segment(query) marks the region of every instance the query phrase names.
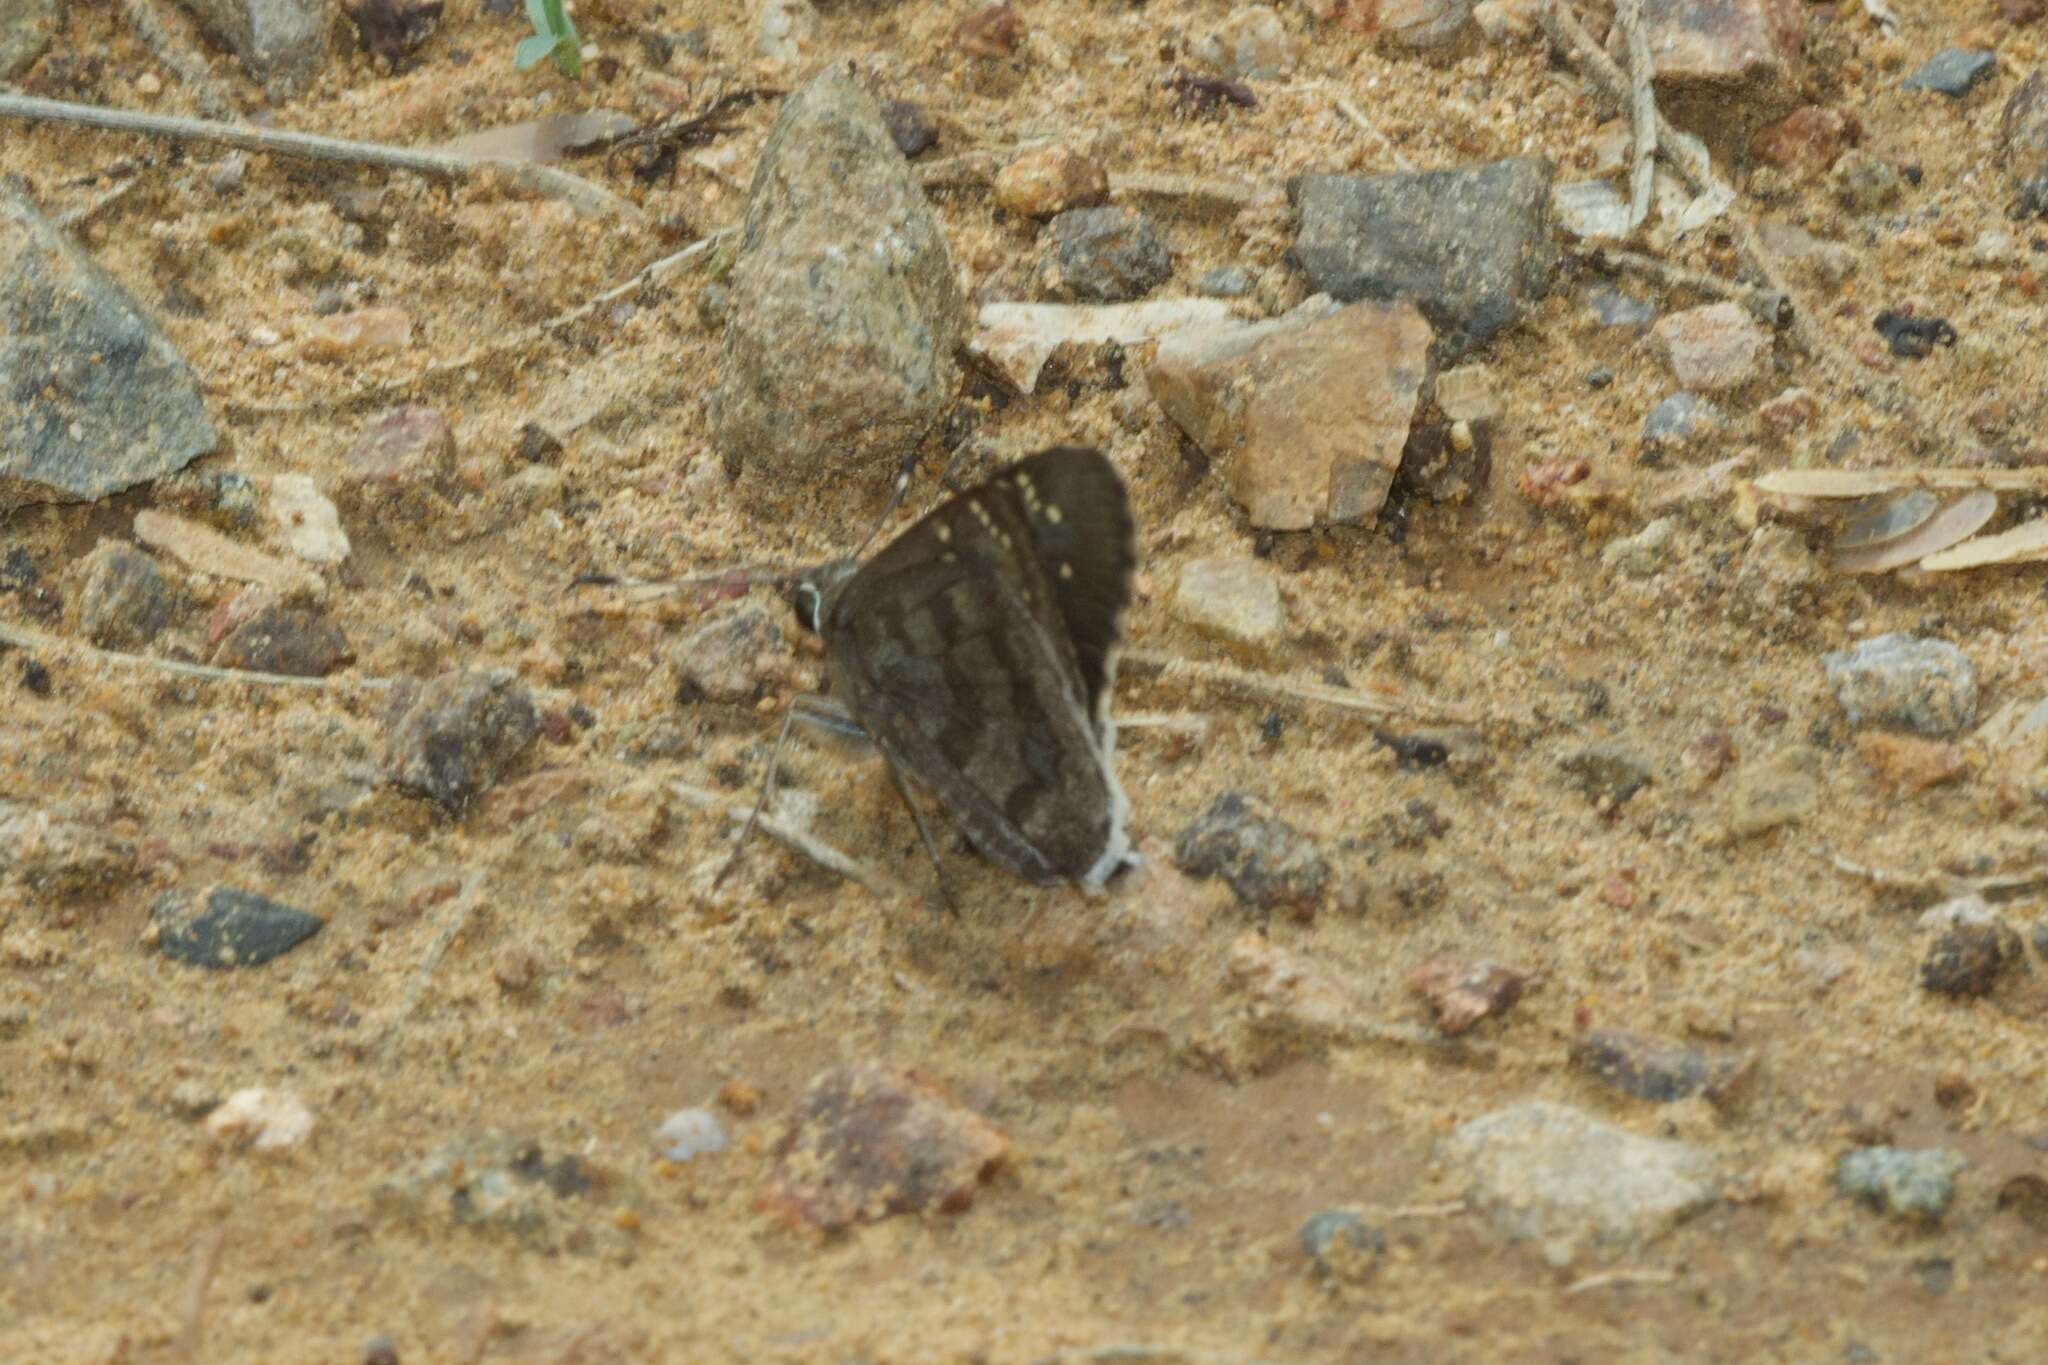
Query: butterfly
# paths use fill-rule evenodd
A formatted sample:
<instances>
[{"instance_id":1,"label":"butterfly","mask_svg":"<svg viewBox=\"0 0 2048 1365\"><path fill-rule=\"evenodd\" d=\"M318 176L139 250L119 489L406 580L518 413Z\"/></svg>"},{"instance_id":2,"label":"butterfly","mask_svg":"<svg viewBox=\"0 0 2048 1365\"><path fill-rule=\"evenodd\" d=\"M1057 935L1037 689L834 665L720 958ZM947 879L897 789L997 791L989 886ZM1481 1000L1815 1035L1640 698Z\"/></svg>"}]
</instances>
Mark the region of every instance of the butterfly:
<instances>
[{"instance_id":1,"label":"butterfly","mask_svg":"<svg viewBox=\"0 0 2048 1365\"><path fill-rule=\"evenodd\" d=\"M941 505L872 557L838 559L795 577L787 592L801 625L823 639L831 700L809 704L811 714L862 733L879 748L935 865L939 856L910 790L913 783L929 792L970 844L988 860L1035 884L1071 881L1092 892L1135 859L1126 827L1128 804L1114 773L1115 727L1109 712L1118 650L1136 562L1134 525L1125 486L1109 459L1091 448L1059 447L1033 454Z\"/></svg>"}]
</instances>

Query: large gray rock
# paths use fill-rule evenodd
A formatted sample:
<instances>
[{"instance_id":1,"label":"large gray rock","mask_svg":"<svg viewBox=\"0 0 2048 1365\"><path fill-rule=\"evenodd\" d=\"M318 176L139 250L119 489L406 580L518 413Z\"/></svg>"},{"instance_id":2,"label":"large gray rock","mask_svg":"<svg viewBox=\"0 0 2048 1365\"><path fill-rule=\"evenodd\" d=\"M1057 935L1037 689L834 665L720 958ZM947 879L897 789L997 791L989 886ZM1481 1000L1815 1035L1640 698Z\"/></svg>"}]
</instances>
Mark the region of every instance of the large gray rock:
<instances>
[{"instance_id":1,"label":"large gray rock","mask_svg":"<svg viewBox=\"0 0 2048 1365\"><path fill-rule=\"evenodd\" d=\"M276 99L290 98L302 92L318 73L326 57L329 32L336 16L335 0L181 0L209 32L233 50L251 75L263 84L267 94Z\"/></svg>"},{"instance_id":2,"label":"large gray rock","mask_svg":"<svg viewBox=\"0 0 2048 1365\"><path fill-rule=\"evenodd\" d=\"M194 375L173 345L122 286L40 213L16 184L0 183L0 393L8 396L0 405L0 515L29 502L95 500L178 470L214 448L217 440Z\"/></svg>"},{"instance_id":3,"label":"large gray rock","mask_svg":"<svg viewBox=\"0 0 2048 1365\"><path fill-rule=\"evenodd\" d=\"M1548 230L1553 167L1545 158L1521 158L1465 169L1369 176L1303 175L1288 185L1299 223L1293 254L1315 290L1346 302L1362 299L1412 299L1443 341L1439 359L1449 360L1483 343L1517 320L1525 304L1545 290L1553 262Z\"/></svg>"},{"instance_id":4,"label":"large gray rock","mask_svg":"<svg viewBox=\"0 0 2048 1365\"><path fill-rule=\"evenodd\" d=\"M1464 1123L1446 1140L1447 1155L1470 1174L1470 1200L1507 1239L1537 1241L1552 1262L1568 1265L1589 1235L1609 1250L1632 1250L1716 1202L1719 1183L1713 1154L1681 1142L1642 1137L1573 1108L1546 1102L1527 1102Z\"/></svg>"},{"instance_id":5,"label":"large gray rock","mask_svg":"<svg viewBox=\"0 0 2048 1365\"><path fill-rule=\"evenodd\" d=\"M63 0L0 0L0 81L12 81L27 71L42 55L62 21Z\"/></svg>"},{"instance_id":6,"label":"large gray rock","mask_svg":"<svg viewBox=\"0 0 2048 1365\"><path fill-rule=\"evenodd\" d=\"M767 475L834 474L897 459L947 410L957 377L953 356L968 321L943 234L874 103L843 62L833 64L787 100L763 150L753 182L739 256L732 271L719 386L709 404L714 432L729 470L750 466Z\"/></svg>"}]
</instances>

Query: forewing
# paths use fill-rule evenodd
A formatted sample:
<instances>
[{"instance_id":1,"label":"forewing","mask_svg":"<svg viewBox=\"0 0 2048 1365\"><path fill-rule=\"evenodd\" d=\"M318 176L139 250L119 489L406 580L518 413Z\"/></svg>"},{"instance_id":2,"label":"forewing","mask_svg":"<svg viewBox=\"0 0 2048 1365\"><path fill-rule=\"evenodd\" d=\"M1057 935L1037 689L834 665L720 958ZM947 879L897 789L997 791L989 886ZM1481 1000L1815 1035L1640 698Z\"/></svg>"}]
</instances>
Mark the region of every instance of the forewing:
<instances>
[{"instance_id":1,"label":"forewing","mask_svg":"<svg viewBox=\"0 0 2048 1365\"><path fill-rule=\"evenodd\" d=\"M902 767L932 788L960 828L989 858L1034 881L1085 875L1119 834L1120 804L1083 699L1087 690L1060 600L1042 564L1019 488L999 477L937 509L863 567L829 605L824 631L838 688L869 731Z\"/></svg>"}]
</instances>

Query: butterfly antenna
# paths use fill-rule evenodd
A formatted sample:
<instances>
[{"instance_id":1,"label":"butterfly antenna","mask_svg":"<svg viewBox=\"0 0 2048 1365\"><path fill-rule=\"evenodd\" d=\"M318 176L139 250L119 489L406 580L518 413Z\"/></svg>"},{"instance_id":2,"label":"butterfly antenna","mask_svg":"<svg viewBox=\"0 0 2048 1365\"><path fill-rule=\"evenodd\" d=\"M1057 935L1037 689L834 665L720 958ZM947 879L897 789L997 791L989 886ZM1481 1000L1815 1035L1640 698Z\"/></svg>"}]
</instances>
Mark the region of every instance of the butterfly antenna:
<instances>
[{"instance_id":1,"label":"butterfly antenna","mask_svg":"<svg viewBox=\"0 0 2048 1365\"><path fill-rule=\"evenodd\" d=\"M580 573L570 581L568 588L597 587L620 589L645 597L658 597L695 588L711 588L738 594L757 586L778 586L789 579L795 571L768 567L737 567L711 573L667 579L650 579L596 571Z\"/></svg>"},{"instance_id":2,"label":"butterfly antenna","mask_svg":"<svg viewBox=\"0 0 2048 1365\"><path fill-rule=\"evenodd\" d=\"M894 480L890 499L886 507L869 532L854 552L853 558L859 559L876 537L889 522L904 501L919 461L919 455L914 449L903 461Z\"/></svg>"}]
</instances>

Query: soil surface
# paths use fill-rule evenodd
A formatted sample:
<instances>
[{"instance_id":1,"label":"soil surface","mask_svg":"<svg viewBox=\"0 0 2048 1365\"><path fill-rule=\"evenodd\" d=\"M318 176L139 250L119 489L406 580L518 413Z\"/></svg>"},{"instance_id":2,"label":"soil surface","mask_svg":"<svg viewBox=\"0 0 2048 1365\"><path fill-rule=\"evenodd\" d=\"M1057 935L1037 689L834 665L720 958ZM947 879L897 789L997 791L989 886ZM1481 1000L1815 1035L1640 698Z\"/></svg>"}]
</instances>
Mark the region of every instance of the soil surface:
<instances>
[{"instance_id":1,"label":"soil surface","mask_svg":"<svg viewBox=\"0 0 2048 1365\"><path fill-rule=\"evenodd\" d=\"M1732 277L1731 222L1792 222L1849 250L1841 286L1790 276L1837 358L1815 361L1779 335L1766 380L1720 401L1732 424L1705 448L1639 461L1643 416L1676 385L1643 333L1597 325L1586 292L1616 284L1670 312L1711 298L1574 270L1481 354L1506 398L1489 489L1463 505L1410 504L1398 525L1257 534L1155 410L1130 414L1091 370L1006 405L972 403L981 448L1012 457L1057 441L1101 445L1129 480L1144 558L1129 646L1389 700L1384 718L1132 665L1116 708L1173 722L1127 730L1119 764L1147 865L1099 899L1023 885L941 835L959 911L868 893L764 838L715 889L732 831L672 785L750 801L789 696L817 684L821 656L796 630L761 663L759 704L679 703L665 650L707 603L570 587L586 569L654 576L825 559L861 541L894 470L809 491L796 520L764 520L728 484L703 413L718 354L686 269L548 333L531 330L738 217L774 97L648 180L623 156L565 163L647 210L636 228L485 179L456 185L170 144L10 122L0 157L50 215L87 207L79 238L148 307L201 375L224 447L198 467L336 480L363 421L399 399L440 407L455 430L463 491L437 517L343 518L354 550L326 587L356 660L322 689L225 683L102 664L78 647L78 566L157 496L24 509L0 524L63 601L50 651L0 656L0 796L76 814L135 854L120 882L66 897L0 882L0 1359L22 1361L468 1361L2031 1360L2048 1353L2048 1250L2034 1194L2048 1142L2043 970L2030 946L1982 997L1923 990L1921 912L1960 879L2030 870L2048 833L2032 788L1964 734L1962 777L1910 795L1885 787L1828 687L1820 656L1889 630L1947 639L1975 665L1980 717L2048 690L2039 568L1908 579L1829 574L1824 526L1793 521L1794 588L1746 587L1756 509L1708 465L1962 463L2041 430L2040 225L2010 222L1995 150L1999 108L2045 44L1986 5L1938 0L1889 37L1857 6L1809 7L1812 98L1859 121L1864 149L1920 177L1887 216L1852 218L1820 182L1715 151L1740 196L1726 223L1656 249L1677 266ZM1227 11L1218 3L1037 1L1013 56L963 54L954 6L831 4L798 69L761 63L745 5L593 0L581 25L603 56L578 84L511 65L525 19L455 0L401 73L351 50L293 102L271 108L225 52L203 52L217 90L276 126L410 145L589 106L652 123L742 89L788 90L829 53L853 57L878 94L923 105L947 155L1064 135L1118 171L1205 172L1274 187L1296 171L1450 167L1539 152L1576 179L1614 109L1533 36L1408 57L1290 10L1303 54L1257 101L1190 118L1160 83ZM1558 1263L1496 1234L1441 1144L1460 1123L1537 1098L1713 1152L1723 1198L1646 1246ZM779 1142L814 1076L857 1060L912 1068L1002 1131L1011 1155L965 1210L895 1216L825 1237L765 1208ZM382 782L386 695L357 681L512 667L549 714L548 735L458 819ZM1228 791L1257 796L1319 846L1334 872L1314 913L1257 912L1173 867L1174 836ZM784 813L905 887L931 883L916 835L873 756L802 738L786 760ZM160 952L150 910L166 891L220 882L319 914L323 930L268 966L205 972ZM38 79L57 97L195 115L201 100L107 5L74 4ZM1281 646L1234 655L1168 610L1183 563L1258 552L1280 573L1289 623ZM1731 1094L1659 1104L1614 1090L1569 1059L1587 1028L1620 1028L1751 1061ZM1955 1206L1933 1227L1898 1222L1836 1193L1837 1159L1871 1143L1961 1153ZM971 183L932 196L979 299L1024 296L1040 247ZM1274 1025L1228 961L1248 933L1301 956L1339 985L1350 1017L1325 1033ZM464 1218L421 1165L492 1132L517 1140L543 1171L517 1217ZM1530 976L1520 1004L1446 1043L1404 979L1431 958L1493 959ZM1146 205L1175 251L1174 293L1214 266L1276 264L1288 237L1173 200ZM411 315L410 349L314 361L295 345L330 289ZM1794 824L1738 838L1729 814L1741 783L1792 747L1816 755L1819 804ZM1974 370L1958 346L1857 379L1873 313L1910 303L1994 349ZM294 1094L315 1128L274 1154L219 1141L199 1115L237 1090ZM1375 1267L1321 1274L1297 1241L1305 1218L1352 1208L1387 1237ZM1947 46L1990 47L2000 68L1966 101L1900 91L1903 75ZM1605 743L1638 757L1652 781L1620 805L1587 799L1564 760ZM164 562L186 596L154 656L204 657L207 614L235 589ZM654 1129L687 1106L710 1106L733 1143L683 1164L663 1160ZM1679 527L1657 572L1628 578L1598 553L1666 508ZM1521 491L1529 466L1588 459L1602 498L1543 508ZM1453 763L1408 768L1377 735L1437 728L1464 712ZM1755 409L1787 385L1812 389L1818 413L1782 436ZM2040 907L2025 887L1994 908L2025 935ZM936 443L898 525L938 496ZM560 434L543 467L519 454L528 422ZM1985 231L2012 237L2011 259L1985 266L1970 251ZM703 30L702 54L640 38ZM1836 860L1920 880L1886 888Z\"/></svg>"}]
</instances>

